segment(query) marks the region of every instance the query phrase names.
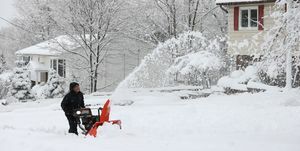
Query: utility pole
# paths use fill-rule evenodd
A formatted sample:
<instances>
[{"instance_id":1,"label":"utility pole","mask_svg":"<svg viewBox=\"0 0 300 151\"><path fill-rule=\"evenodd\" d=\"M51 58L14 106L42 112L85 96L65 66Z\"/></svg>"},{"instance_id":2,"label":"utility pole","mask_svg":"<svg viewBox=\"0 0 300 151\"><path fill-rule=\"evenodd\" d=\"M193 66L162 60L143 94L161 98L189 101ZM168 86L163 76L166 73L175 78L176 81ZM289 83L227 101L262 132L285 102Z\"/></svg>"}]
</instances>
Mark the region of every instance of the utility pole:
<instances>
[{"instance_id":1,"label":"utility pole","mask_svg":"<svg viewBox=\"0 0 300 151\"><path fill-rule=\"evenodd\" d=\"M126 55L124 50L123 59L123 79L125 79L126 75Z\"/></svg>"}]
</instances>

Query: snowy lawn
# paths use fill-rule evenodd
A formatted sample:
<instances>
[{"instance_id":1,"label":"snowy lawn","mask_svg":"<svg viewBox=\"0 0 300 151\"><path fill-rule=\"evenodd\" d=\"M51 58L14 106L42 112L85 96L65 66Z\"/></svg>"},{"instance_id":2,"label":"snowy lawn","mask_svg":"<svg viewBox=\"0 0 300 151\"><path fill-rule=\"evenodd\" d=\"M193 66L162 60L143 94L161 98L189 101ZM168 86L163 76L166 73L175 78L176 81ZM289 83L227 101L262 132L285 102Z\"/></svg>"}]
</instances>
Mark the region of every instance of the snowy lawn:
<instances>
[{"instance_id":1,"label":"snowy lawn","mask_svg":"<svg viewBox=\"0 0 300 151\"><path fill-rule=\"evenodd\" d=\"M299 91L294 90L288 93L275 92L271 93L247 94L248 93L230 96L222 95L216 95L205 98L194 100L179 100L176 95L165 93L138 93L134 98L135 103L130 106L112 106L112 119L121 119L123 123L123 129L119 130L117 126L106 125L99 130L100 135L96 138L80 136L79 137L67 134L68 125L60 106L61 99L45 100L24 104L13 104L9 106L0 106L0 151L59 151L74 150L97 151L101 150L106 151L184 151L182 150L194 151L300 151L300 95ZM86 103L95 104L103 104L107 98L96 96L86 96Z\"/></svg>"}]
</instances>

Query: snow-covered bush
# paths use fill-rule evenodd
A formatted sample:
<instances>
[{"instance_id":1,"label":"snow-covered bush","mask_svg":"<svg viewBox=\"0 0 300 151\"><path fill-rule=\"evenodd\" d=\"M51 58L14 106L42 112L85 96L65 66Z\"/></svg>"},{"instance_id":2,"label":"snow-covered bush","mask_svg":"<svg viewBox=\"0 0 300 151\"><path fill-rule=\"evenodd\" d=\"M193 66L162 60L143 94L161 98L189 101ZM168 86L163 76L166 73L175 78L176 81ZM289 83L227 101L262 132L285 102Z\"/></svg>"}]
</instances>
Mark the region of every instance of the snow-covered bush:
<instances>
[{"instance_id":1,"label":"snow-covered bush","mask_svg":"<svg viewBox=\"0 0 300 151\"><path fill-rule=\"evenodd\" d=\"M35 97L35 98L40 99L46 99L47 97L48 92L46 91L47 89L47 85L44 83L40 84L38 84L34 86L33 86L31 91L32 93Z\"/></svg>"},{"instance_id":2,"label":"snow-covered bush","mask_svg":"<svg viewBox=\"0 0 300 151\"><path fill-rule=\"evenodd\" d=\"M284 87L285 85L286 76L284 63L281 62L281 60L279 64L279 60L276 59L274 60L270 58L268 58L268 59L262 62L257 63L259 67L259 69L258 74L261 81L266 84L275 86Z\"/></svg>"},{"instance_id":3,"label":"snow-covered bush","mask_svg":"<svg viewBox=\"0 0 300 151\"><path fill-rule=\"evenodd\" d=\"M65 95L65 90L64 88L66 84L64 78L60 77L55 70L50 70L49 74L49 78L46 85L47 85L47 87L46 91L48 92L47 97L48 98L56 98L63 97L64 93Z\"/></svg>"},{"instance_id":4,"label":"snow-covered bush","mask_svg":"<svg viewBox=\"0 0 300 151\"><path fill-rule=\"evenodd\" d=\"M65 78L60 77L55 70L50 70L49 74L49 78L47 82L48 83L44 83L34 86L32 89L32 91L36 98L42 99L51 98L59 98L64 96L65 92L66 83L64 79Z\"/></svg>"},{"instance_id":5,"label":"snow-covered bush","mask_svg":"<svg viewBox=\"0 0 300 151\"><path fill-rule=\"evenodd\" d=\"M225 76L219 79L218 84L219 86L228 87L229 87L234 84L246 84L251 80L258 80L257 72L257 68L254 66L249 66L244 69L246 70L238 70L231 72L229 76Z\"/></svg>"},{"instance_id":6,"label":"snow-covered bush","mask_svg":"<svg viewBox=\"0 0 300 151\"><path fill-rule=\"evenodd\" d=\"M218 84L218 86L222 87L225 89L225 93L229 93L229 94L233 93L242 92L251 92L270 91L279 91L279 88L274 86L270 86L262 83L259 78L259 75L258 70L256 66L249 66L244 69L246 70L237 70L232 72L229 76L225 76L219 79Z\"/></svg>"},{"instance_id":7,"label":"snow-covered bush","mask_svg":"<svg viewBox=\"0 0 300 151\"><path fill-rule=\"evenodd\" d=\"M5 57L2 53L0 56L0 74L4 72L4 71L8 69L6 62Z\"/></svg>"},{"instance_id":8,"label":"snow-covered bush","mask_svg":"<svg viewBox=\"0 0 300 151\"><path fill-rule=\"evenodd\" d=\"M175 38L170 39L163 43L161 43L154 49L152 53L146 56L142 61L139 67L134 70L117 88L144 88L159 87L172 86L177 84L177 80L183 80L187 83L194 84L193 82L189 81L190 79L186 77L181 79L177 79L178 77L178 73L182 73L182 75L188 74L188 72L201 75L205 69L208 65L201 64L201 61L195 62L197 60L210 60L213 58L217 58L216 60L209 63L215 63L216 61L220 61L216 64L222 64L222 50L223 50L220 46L220 41L222 41L222 38L217 38L213 40L208 39L198 32L190 32L190 31L182 34ZM217 66L211 65L208 69L214 68ZM185 68L181 63L188 63ZM192 65L196 70L194 71L191 70ZM177 70L176 71L180 65L182 69ZM186 70L185 74L183 70ZM213 76L212 74L207 76ZM187 69L191 69L188 71Z\"/></svg>"},{"instance_id":9,"label":"snow-covered bush","mask_svg":"<svg viewBox=\"0 0 300 151\"><path fill-rule=\"evenodd\" d=\"M17 66L14 68L12 77L11 78L11 85L9 91L9 96L10 96L16 100L23 102L27 102L29 100L34 100L34 96L31 93L31 82L29 78L29 72L27 68L22 61L17 61Z\"/></svg>"},{"instance_id":10,"label":"snow-covered bush","mask_svg":"<svg viewBox=\"0 0 300 151\"><path fill-rule=\"evenodd\" d=\"M258 74L259 73L260 80L266 84L273 86L285 87L286 85L286 64L282 62L282 61L286 60L282 58L282 60L281 61L277 60L272 60L269 58L264 62L258 63L260 66ZM292 74L292 87L299 87L300 85L300 62L299 60L300 58L293 58L291 74Z\"/></svg>"},{"instance_id":11,"label":"snow-covered bush","mask_svg":"<svg viewBox=\"0 0 300 151\"><path fill-rule=\"evenodd\" d=\"M168 72L174 75L177 75L177 81L182 81L185 83L183 84L192 85L201 85L207 88L211 86L211 82L214 78L218 79L219 72L218 72L224 65L219 57L215 54L209 51L199 51L201 52L191 53L181 57L176 58L174 63L168 70Z\"/></svg>"},{"instance_id":12,"label":"snow-covered bush","mask_svg":"<svg viewBox=\"0 0 300 151\"><path fill-rule=\"evenodd\" d=\"M232 89L242 91L248 91L247 86L247 85L250 81L254 81L254 82L258 81L257 70L255 66L248 66L244 71L242 70L237 70L232 72L229 76L225 76L219 79L218 84L218 86L220 86L226 89Z\"/></svg>"}]
</instances>

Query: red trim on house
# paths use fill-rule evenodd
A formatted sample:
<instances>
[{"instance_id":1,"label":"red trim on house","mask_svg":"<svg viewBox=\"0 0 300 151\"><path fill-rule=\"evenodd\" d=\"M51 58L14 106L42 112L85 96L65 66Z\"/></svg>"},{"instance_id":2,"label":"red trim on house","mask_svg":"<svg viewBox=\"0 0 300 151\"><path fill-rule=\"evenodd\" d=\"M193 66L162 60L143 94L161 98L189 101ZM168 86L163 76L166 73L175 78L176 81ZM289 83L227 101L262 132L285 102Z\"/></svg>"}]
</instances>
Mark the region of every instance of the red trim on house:
<instances>
[{"instance_id":1,"label":"red trim on house","mask_svg":"<svg viewBox=\"0 0 300 151\"><path fill-rule=\"evenodd\" d=\"M264 15L264 5L259 5L258 8L258 30L264 30L264 17L263 19Z\"/></svg>"},{"instance_id":2,"label":"red trim on house","mask_svg":"<svg viewBox=\"0 0 300 151\"><path fill-rule=\"evenodd\" d=\"M234 8L234 31L238 31L239 29L239 7L237 6L235 7Z\"/></svg>"},{"instance_id":3,"label":"red trim on house","mask_svg":"<svg viewBox=\"0 0 300 151\"><path fill-rule=\"evenodd\" d=\"M215 4L218 5L235 5L248 4L252 4L267 3L272 3L277 1L275 0L261 0L263 1L259 0L255 1L256 0L252 1L250 0L248 1L243 1L229 2L219 2Z\"/></svg>"}]
</instances>

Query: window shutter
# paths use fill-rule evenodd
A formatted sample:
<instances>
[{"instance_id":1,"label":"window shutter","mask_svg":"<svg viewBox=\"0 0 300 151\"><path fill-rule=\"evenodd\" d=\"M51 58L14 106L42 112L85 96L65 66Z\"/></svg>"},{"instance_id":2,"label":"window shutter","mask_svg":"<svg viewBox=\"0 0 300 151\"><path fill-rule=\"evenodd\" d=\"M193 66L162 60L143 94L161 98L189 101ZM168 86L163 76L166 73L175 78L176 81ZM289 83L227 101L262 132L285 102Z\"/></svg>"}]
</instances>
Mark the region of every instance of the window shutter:
<instances>
[{"instance_id":1,"label":"window shutter","mask_svg":"<svg viewBox=\"0 0 300 151\"><path fill-rule=\"evenodd\" d=\"M264 30L264 17L263 19L264 15L264 5L259 5L258 8L258 24L259 22L258 26L258 30Z\"/></svg>"},{"instance_id":2,"label":"window shutter","mask_svg":"<svg viewBox=\"0 0 300 151\"><path fill-rule=\"evenodd\" d=\"M284 7L285 11L286 13L287 11L287 5L286 3Z\"/></svg>"},{"instance_id":3,"label":"window shutter","mask_svg":"<svg viewBox=\"0 0 300 151\"><path fill-rule=\"evenodd\" d=\"M234 31L238 31L239 29L239 7L235 6L237 7L234 7Z\"/></svg>"}]
</instances>

